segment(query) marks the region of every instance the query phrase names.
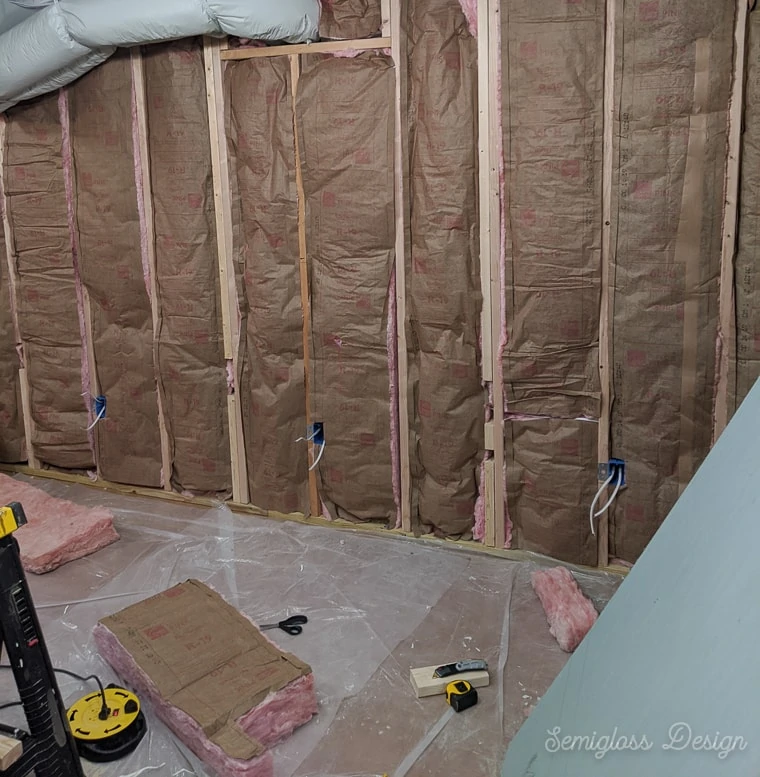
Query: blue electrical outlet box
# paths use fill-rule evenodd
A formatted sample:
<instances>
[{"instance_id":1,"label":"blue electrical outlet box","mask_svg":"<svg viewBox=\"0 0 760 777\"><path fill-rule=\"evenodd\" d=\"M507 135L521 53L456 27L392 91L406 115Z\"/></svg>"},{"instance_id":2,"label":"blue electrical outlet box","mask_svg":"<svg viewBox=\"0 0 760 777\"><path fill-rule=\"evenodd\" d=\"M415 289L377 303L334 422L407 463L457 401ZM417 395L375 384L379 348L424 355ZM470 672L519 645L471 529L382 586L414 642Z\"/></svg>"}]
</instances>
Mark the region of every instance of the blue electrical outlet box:
<instances>
[{"instance_id":1,"label":"blue electrical outlet box","mask_svg":"<svg viewBox=\"0 0 760 777\"><path fill-rule=\"evenodd\" d=\"M607 463L600 463L598 469L598 478L599 482L605 481L612 475L611 483L612 487L618 485L618 479L620 476L620 487L626 486L626 467L624 459L611 458Z\"/></svg>"},{"instance_id":2,"label":"blue electrical outlet box","mask_svg":"<svg viewBox=\"0 0 760 777\"><path fill-rule=\"evenodd\" d=\"M625 460L613 458L609 460L608 467L608 477L612 476L612 485L618 485L618 481L621 487L626 485L625 468Z\"/></svg>"},{"instance_id":3,"label":"blue electrical outlet box","mask_svg":"<svg viewBox=\"0 0 760 777\"><path fill-rule=\"evenodd\" d=\"M319 446L324 445L325 440L323 423L319 422L315 422L312 426L310 432L310 436L312 439L313 444Z\"/></svg>"}]
</instances>

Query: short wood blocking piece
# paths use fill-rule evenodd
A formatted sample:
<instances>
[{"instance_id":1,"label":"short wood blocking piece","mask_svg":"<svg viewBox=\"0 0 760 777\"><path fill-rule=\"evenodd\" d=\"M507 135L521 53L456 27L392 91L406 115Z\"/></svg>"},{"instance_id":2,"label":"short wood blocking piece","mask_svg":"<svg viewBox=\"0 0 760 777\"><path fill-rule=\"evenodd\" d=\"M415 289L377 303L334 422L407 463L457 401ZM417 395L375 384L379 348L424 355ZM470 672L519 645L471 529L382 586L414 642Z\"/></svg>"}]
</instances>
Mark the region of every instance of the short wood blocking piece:
<instances>
[{"instance_id":1,"label":"short wood blocking piece","mask_svg":"<svg viewBox=\"0 0 760 777\"><path fill-rule=\"evenodd\" d=\"M20 759L23 753L23 746L21 741L4 735L0 735L0 773L8 769Z\"/></svg>"},{"instance_id":2,"label":"short wood blocking piece","mask_svg":"<svg viewBox=\"0 0 760 777\"><path fill-rule=\"evenodd\" d=\"M445 678L434 678L434 671L442 664L437 664L429 667L410 669L410 680L416 694L417 698L421 698L444 694L449 683L456 681L468 681L474 688L487 687L490 683L490 677L487 670L466 672Z\"/></svg>"}]
</instances>

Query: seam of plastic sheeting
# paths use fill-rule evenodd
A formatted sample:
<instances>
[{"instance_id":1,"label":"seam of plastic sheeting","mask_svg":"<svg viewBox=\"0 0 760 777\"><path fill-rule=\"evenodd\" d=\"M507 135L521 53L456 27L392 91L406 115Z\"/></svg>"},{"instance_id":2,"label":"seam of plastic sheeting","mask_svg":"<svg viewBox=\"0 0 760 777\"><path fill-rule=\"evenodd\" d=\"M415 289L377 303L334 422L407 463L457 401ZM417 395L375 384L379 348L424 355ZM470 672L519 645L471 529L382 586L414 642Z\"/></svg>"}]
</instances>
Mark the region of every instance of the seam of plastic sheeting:
<instances>
[{"instance_id":1,"label":"seam of plastic sheeting","mask_svg":"<svg viewBox=\"0 0 760 777\"><path fill-rule=\"evenodd\" d=\"M195 0L195 13L188 9L189 0L172 0L158 3L151 0L59 0L54 4L35 12L0 35L0 113L20 101L69 84L113 54L115 47L163 41L199 35L224 33L245 38L296 43L318 38L320 7L318 0L281 0L276 3L265 0Z\"/></svg>"},{"instance_id":2,"label":"seam of plastic sheeting","mask_svg":"<svg viewBox=\"0 0 760 777\"><path fill-rule=\"evenodd\" d=\"M32 446L37 459L53 466L76 469L93 467L93 456L87 440L87 412L81 389L82 341L77 313L75 276L69 229L63 154L63 138L57 96L53 94L37 102L19 107L7 116L7 152L5 160L6 193L17 258L19 325L25 348L33 433Z\"/></svg>"}]
</instances>

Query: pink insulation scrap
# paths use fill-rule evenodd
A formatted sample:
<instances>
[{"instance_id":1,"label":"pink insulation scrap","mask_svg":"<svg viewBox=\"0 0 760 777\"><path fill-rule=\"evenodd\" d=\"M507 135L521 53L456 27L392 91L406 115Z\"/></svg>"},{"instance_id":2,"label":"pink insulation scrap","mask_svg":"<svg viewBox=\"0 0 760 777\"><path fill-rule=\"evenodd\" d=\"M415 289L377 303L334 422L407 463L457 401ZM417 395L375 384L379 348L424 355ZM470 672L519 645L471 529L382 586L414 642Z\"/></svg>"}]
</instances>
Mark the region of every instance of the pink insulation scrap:
<instances>
[{"instance_id":1,"label":"pink insulation scrap","mask_svg":"<svg viewBox=\"0 0 760 777\"><path fill-rule=\"evenodd\" d=\"M477 37L478 23L478 0L459 0L467 22L469 30L473 37Z\"/></svg>"},{"instance_id":2,"label":"pink insulation scrap","mask_svg":"<svg viewBox=\"0 0 760 777\"><path fill-rule=\"evenodd\" d=\"M582 592L570 571L564 567L558 567L547 570L536 570L532 576L532 585L541 602L547 617L551 632L564 652L573 652L581 642L596 621L598 614L593 604Z\"/></svg>"},{"instance_id":3,"label":"pink insulation scrap","mask_svg":"<svg viewBox=\"0 0 760 777\"><path fill-rule=\"evenodd\" d=\"M150 703L154 712L185 745L220 777L273 777L273 758L270 750L251 760L233 759L208 738L201 727L194 719L162 697L156 686L109 629L98 623L93 632L98 651L124 682ZM291 735L294 729L308 722L316 712L316 705L313 673L291 683L280 691L271 694L260 704L239 718L237 722L241 729L267 747L271 747Z\"/></svg>"},{"instance_id":4,"label":"pink insulation scrap","mask_svg":"<svg viewBox=\"0 0 760 777\"><path fill-rule=\"evenodd\" d=\"M5 505L11 502L20 502L28 519L28 524L17 531L15 535L19 544L23 566L27 571L37 574L49 572L64 564L91 554L118 540L119 536L113 525L113 514L104 507L86 508L67 501L50 496L41 490L0 473L0 504Z\"/></svg>"},{"instance_id":5,"label":"pink insulation scrap","mask_svg":"<svg viewBox=\"0 0 760 777\"><path fill-rule=\"evenodd\" d=\"M249 761L229 758L222 749L207 738L201 726L191 717L167 701L160 693L152 681L140 668L111 631L101 624L96 624L93 634L98 651L126 685L135 690L142 699L149 702L156 715L188 748L220 777L273 777L273 759L269 751Z\"/></svg>"},{"instance_id":6,"label":"pink insulation scrap","mask_svg":"<svg viewBox=\"0 0 760 777\"><path fill-rule=\"evenodd\" d=\"M291 654L285 653L254 625L252 620L232 607L215 591L197 580L189 580L98 622L92 632L97 649L126 686L138 693L181 742L189 748L215 777L273 777L273 760L270 748L288 738L299 727L307 724L318 711L314 676L310 667Z\"/></svg>"}]
</instances>

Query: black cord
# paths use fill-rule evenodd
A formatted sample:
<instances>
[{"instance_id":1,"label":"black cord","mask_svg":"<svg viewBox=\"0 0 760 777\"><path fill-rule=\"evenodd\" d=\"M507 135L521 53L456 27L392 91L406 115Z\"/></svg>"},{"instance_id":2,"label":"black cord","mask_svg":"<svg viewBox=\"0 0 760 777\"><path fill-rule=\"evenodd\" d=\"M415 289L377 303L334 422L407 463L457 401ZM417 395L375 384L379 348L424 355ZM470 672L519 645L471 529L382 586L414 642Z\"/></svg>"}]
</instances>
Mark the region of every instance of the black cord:
<instances>
[{"instance_id":1,"label":"black cord","mask_svg":"<svg viewBox=\"0 0 760 777\"><path fill-rule=\"evenodd\" d=\"M93 679L97 684L100 692L102 703L101 712L105 712L107 717L108 710L104 688L101 681L97 675L91 675L84 677L68 670L62 669L54 668L55 672L69 676L82 682L87 682Z\"/></svg>"},{"instance_id":2,"label":"black cord","mask_svg":"<svg viewBox=\"0 0 760 777\"><path fill-rule=\"evenodd\" d=\"M15 702L3 703L5 704L0 704L0 710L6 709L22 705L22 701L13 701Z\"/></svg>"},{"instance_id":3,"label":"black cord","mask_svg":"<svg viewBox=\"0 0 760 777\"><path fill-rule=\"evenodd\" d=\"M29 736L28 732L17 728L0 723L0 732L8 734L12 737L16 739L23 740Z\"/></svg>"},{"instance_id":4,"label":"black cord","mask_svg":"<svg viewBox=\"0 0 760 777\"><path fill-rule=\"evenodd\" d=\"M88 682L92 679L97 683L102 700L101 713L102 719L108 717L109 712L106 699L104 687L99 677L95 675L83 676L65 669L58 668L54 668L54 672L65 675L83 682ZM21 701L2 706L0 706L0 710L8 707L20 705ZM0 664L0 669L12 669L13 667L8 664Z\"/></svg>"}]
</instances>

